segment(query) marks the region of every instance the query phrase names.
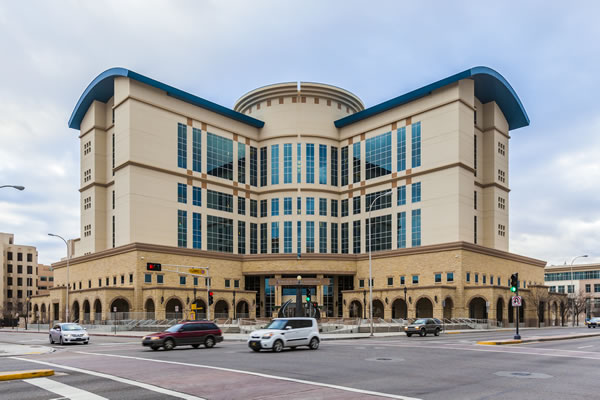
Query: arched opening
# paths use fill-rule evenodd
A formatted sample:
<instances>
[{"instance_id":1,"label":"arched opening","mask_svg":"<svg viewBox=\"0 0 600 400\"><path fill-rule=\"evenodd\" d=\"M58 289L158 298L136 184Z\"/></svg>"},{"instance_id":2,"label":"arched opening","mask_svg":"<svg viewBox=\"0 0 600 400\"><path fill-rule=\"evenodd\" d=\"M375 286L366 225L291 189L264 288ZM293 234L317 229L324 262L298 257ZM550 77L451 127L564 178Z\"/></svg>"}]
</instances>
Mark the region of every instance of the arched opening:
<instances>
[{"instance_id":1,"label":"arched opening","mask_svg":"<svg viewBox=\"0 0 600 400\"><path fill-rule=\"evenodd\" d=\"M121 298L117 298L110 304L111 319L121 320L125 319L129 319L129 303L125 299Z\"/></svg>"},{"instance_id":2,"label":"arched opening","mask_svg":"<svg viewBox=\"0 0 600 400\"><path fill-rule=\"evenodd\" d=\"M525 301L526 300L522 299L522 303L520 307L516 307L518 308L519 318L519 322L522 323L524 322L524 311L526 306Z\"/></svg>"},{"instance_id":3,"label":"arched opening","mask_svg":"<svg viewBox=\"0 0 600 400\"><path fill-rule=\"evenodd\" d=\"M379 300L373 300L373 318L379 318L383 319L384 317L384 308L383 303Z\"/></svg>"},{"instance_id":4,"label":"arched opening","mask_svg":"<svg viewBox=\"0 0 600 400\"><path fill-rule=\"evenodd\" d=\"M206 304L203 300L199 299L196 299L192 304L196 304L196 318L199 319L205 319L206 317Z\"/></svg>"},{"instance_id":5,"label":"arched opening","mask_svg":"<svg viewBox=\"0 0 600 400\"><path fill-rule=\"evenodd\" d=\"M70 315L70 318L71 322L79 322L80 316L80 310L79 303L78 301L74 301Z\"/></svg>"},{"instance_id":6,"label":"arched opening","mask_svg":"<svg viewBox=\"0 0 600 400\"><path fill-rule=\"evenodd\" d=\"M33 308L33 322L38 322L39 320L39 309L37 304L35 304Z\"/></svg>"},{"instance_id":7,"label":"arched opening","mask_svg":"<svg viewBox=\"0 0 600 400\"><path fill-rule=\"evenodd\" d=\"M349 309L349 314L350 318L363 318L362 305L359 301L355 300L351 302Z\"/></svg>"},{"instance_id":8,"label":"arched opening","mask_svg":"<svg viewBox=\"0 0 600 400\"><path fill-rule=\"evenodd\" d=\"M553 306L554 320L554 324L555 326L559 325L559 321L558 306L556 302L554 302Z\"/></svg>"},{"instance_id":9,"label":"arched opening","mask_svg":"<svg viewBox=\"0 0 600 400\"><path fill-rule=\"evenodd\" d=\"M46 309L46 305L44 304L42 304L41 309L41 321L42 323L46 323L47 321Z\"/></svg>"},{"instance_id":10,"label":"arched opening","mask_svg":"<svg viewBox=\"0 0 600 400\"><path fill-rule=\"evenodd\" d=\"M566 303L562 302L560 304L560 312L561 326L564 326L565 308L565 304Z\"/></svg>"},{"instance_id":11,"label":"arched opening","mask_svg":"<svg viewBox=\"0 0 600 400\"><path fill-rule=\"evenodd\" d=\"M433 318L433 304L428 298L424 297L420 299L419 299L416 304L416 317L419 318Z\"/></svg>"},{"instance_id":12,"label":"arched opening","mask_svg":"<svg viewBox=\"0 0 600 400\"><path fill-rule=\"evenodd\" d=\"M145 319L152 320L156 319L155 318L155 306L154 302L152 298L148 298L145 303L144 307L145 313Z\"/></svg>"},{"instance_id":13,"label":"arched opening","mask_svg":"<svg viewBox=\"0 0 600 400\"><path fill-rule=\"evenodd\" d=\"M480 297L475 297L470 301L469 306L469 318L476 319L487 319L486 301Z\"/></svg>"},{"instance_id":14,"label":"arched opening","mask_svg":"<svg viewBox=\"0 0 600 400\"><path fill-rule=\"evenodd\" d=\"M87 323L88 322L91 320L91 310L89 301L86 298L83 303L83 321Z\"/></svg>"},{"instance_id":15,"label":"arched opening","mask_svg":"<svg viewBox=\"0 0 600 400\"><path fill-rule=\"evenodd\" d=\"M229 317L229 304L224 300L220 300L215 303L214 311L215 315L214 317L216 318L220 318L225 319Z\"/></svg>"},{"instance_id":16,"label":"arched opening","mask_svg":"<svg viewBox=\"0 0 600 400\"><path fill-rule=\"evenodd\" d=\"M539 303L538 314L538 327L539 325L540 324L545 323L545 315L546 303L542 301Z\"/></svg>"},{"instance_id":17,"label":"arched opening","mask_svg":"<svg viewBox=\"0 0 600 400\"><path fill-rule=\"evenodd\" d=\"M393 302L392 307L392 318L395 319L407 319L407 307L406 302L402 299L397 299Z\"/></svg>"},{"instance_id":18,"label":"arched opening","mask_svg":"<svg viewBox=\"0 0 600 400\"><path fill-rule=\"evenodd\" d=\"M242 300L237 303L236 308L236 317L239 318L249 318L249 304L244 300Z\"/></svg>"},{"instance_id":19,"label":"arched opening","mask_svg":"<svg viewBox=\"0 0 600 400\"><path fill-rule=\"evenodd\" d=\"M94 320L97 321L101 321L102 319L102 307L101 303L99 299L96 299L94 302Z\"/></svg>"},{"instance_id":20,"label":"arched opening","mask_svg":"<svg viewBox=\"0 0 600 400\"><path fill-rule=\"evenodd\" d=\"M178 320L183 318L183 306L181 301L177 298L172 298L167 301L165 308L166 316L167 319L174 319Z\"/></svg>"},{"instance_id":21,"label":"arched opening","mask_svg":"<svg viewBox=\"0 0 600 400\"><path fill-rule=\"evenodd\" d=\"M453 307L454 309L453 300L449 297L444 300L445 302L443 306L443 318L446 319L452 319L453 317Z\"/></svg>"},{"instance_id":22,"label":"arched opening","mask_svg":"<svg viewBox=\"0 0 600 400\"><path fill-rule=\"evenodd\" d=\"M496 308L496 320L501 323L502 321L503 323L503 316L504 302L503 298L498 298Z\"/></svg>"}]
</instances>

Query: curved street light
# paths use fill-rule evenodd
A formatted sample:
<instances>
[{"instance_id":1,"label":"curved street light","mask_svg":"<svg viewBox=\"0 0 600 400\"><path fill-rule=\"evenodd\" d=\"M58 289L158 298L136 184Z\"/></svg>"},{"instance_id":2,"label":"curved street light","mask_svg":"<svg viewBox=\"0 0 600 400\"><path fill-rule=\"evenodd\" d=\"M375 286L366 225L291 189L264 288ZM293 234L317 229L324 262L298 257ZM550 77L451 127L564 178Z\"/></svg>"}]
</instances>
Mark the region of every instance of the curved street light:
<instances>
[{"instance_id":1,"label":"curved street light","mask_svg":"<svg viewBox=\"0 0 600 400\"><path fill-rule=\"evenodd\" d=\"M66 317L66 321L64 322L70 322L69 317L69 285L70 287L69 278L69 268L70 254L68 242L62 237L59 235L48 233L49 236L60 238L65 244L67 248L67 273L66 300L66 307L65 311Z\"/></svg>"},{"instance_id":2,"label":"curved street light","mask_svg":"<svg viewBox=\"0 0 600 400\"><path fill-rule=\"evenodd\" d=\"M2 185L0 188L6 188L8 187L16 189L20 191L24 190L25 188L24 186L14 185Z\"/></svg>"},{"instance_id":3,"label":"curved street light","mask_svg":"<svg viewBox=\"0 0 600 400\"><path fill-rule=\"evenodd\" d=\"M586 254L584 255L580 255L573 258L571 264L570 268L571 272L570 274L571 276L571 285L573 288L572 308L573 326L575 326L575 310L574 303L576 294L575 293L574 279L573 272L573 267L574 261L578 258L586 258L589 256Z\"/></svg>"}]
</instances>

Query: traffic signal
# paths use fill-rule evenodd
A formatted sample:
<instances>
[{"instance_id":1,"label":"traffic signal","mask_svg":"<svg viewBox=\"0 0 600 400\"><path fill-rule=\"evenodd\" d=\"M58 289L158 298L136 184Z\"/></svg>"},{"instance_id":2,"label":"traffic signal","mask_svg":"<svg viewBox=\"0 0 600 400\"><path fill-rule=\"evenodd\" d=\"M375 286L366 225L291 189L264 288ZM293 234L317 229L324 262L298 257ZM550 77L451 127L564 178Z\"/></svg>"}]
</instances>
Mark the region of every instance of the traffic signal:
<instances>
[{"instance_id":1,"label":"traffic signal","mask_svg":"<svg viewBox=\"0 0 600 400\"><path fill-rule=\"evenodd\" d=\"M516 273L511 275L510 284L510 288L511 292L515 292L517 291L518 283L518 273Z\"/></svg>"},{"instance_id":2,"label":"traffic signal","mask_svg":"<svg viewBox=\"0 0 600 400\"><path fill-rule=\"evenodd\" d=\"M149 263L151 262L147 263L147 270L150 271L161 271L161 264L159 263Z\"/></svg>"},{"instance_id":3,"label":"traffic signal","mask_svg":"<svg viewBox=\"0 0 600 400\"><path fill-rule=\"evenodd\" d=\"M208 300L208 304L211 305L212 305L214 301L213 298L213 293L211 290L209 293Z\"/></svg>"},{"instance_id":4,"label":"traffic signal","mask_svg":"<svg viewBox=\"0 0 600 400\"><path fill-rule=\"evenodd\" d=\"M311 302L311 292L309 288L307 288L306 291L306 302L309 303Z\"/></svg>"}]
</instances>

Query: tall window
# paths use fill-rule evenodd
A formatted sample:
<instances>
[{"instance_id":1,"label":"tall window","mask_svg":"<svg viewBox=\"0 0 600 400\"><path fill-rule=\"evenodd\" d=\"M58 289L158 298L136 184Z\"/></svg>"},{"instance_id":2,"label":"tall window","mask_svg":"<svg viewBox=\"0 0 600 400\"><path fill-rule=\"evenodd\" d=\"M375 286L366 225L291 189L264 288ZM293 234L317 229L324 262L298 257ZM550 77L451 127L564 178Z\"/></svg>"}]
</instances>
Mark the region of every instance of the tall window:
<instances>
[{"instance_id":1,"label":"tall window","mask_svg":"<svg viewBox=\"0 0 600 400\"><path fill-rule=\"evenodd\" d=\"M187 203L187 186L186 184L178 183L178 202L181 203Z\"/></svg>"},{"instance_id":2,"label":"tall window","mask_svg":"<svg viewBox=\"0 0 600 400\"><path fill-rule=\"evenodd\" d=\"M264 199L260 201L260 217L262 218L267 217L268 213L267 206L267 201L268 200Z\"/></svg>"},{"instance_id":3,"label":"tall window","mask_svg":"<svg viewBox=\"0 0 600 400\"><path fill-rule=\"evenodd\" d=\"M246 198L244 197L238 196L238 214L240 215L244 215L247 213L245 212L246 206Z\"/></svg>"},{"instance_id":4,"label":"tall window","mask_svg":"<svg viewBox=\"0 0 600 400\"><path fill-rule=\"evenodd\" d=\"M320 143L319 148L319 184L327 184L327 146Z\"/></svg>"},{"instance_id":5,"label":"tall window","mask_svg":"<svg viewBox=\"0 0 600 400\"><path fill-rule=\"evenodd\" d=\"M314 215L315 211L314 197L307 197L306 200L306 214L309 215Z\"/></svg>"},{"instance_id":6,"label":"tall window","mask_svg":"<svg viewBox=\"0 0 600 400\"><path fill-rule=\"evenodd\" d=\"M271 183L272 185L279 184L279 145L276 144L271 146Z\"/></svg>"},{"instance_id":7,"label":"tall window","mask_svg":"<svg viewBox=\"0 0 600 400\"><path fill-rule=\"evenodd\" d=\"M477 176L477 135L474 135L474 175Z\"/></svg>"},{"instance_id":8,"label":"tall window","mask_svg":"<svg viewBox=\"0 0 600 400\"><path fill-rule=\"evenodd\" d=\"M477 216L474 216L474 243L477 244Z\"/></svg>"},{"instance_id":9,"label":"tall window","mask_svg":"<svg viewBox=\"0 0 600 400\"><path fill-rule=\"evenodd\" d=\"M415 209L417 210L412 210L412 245L413 247L422 245L421 244L421 210L419 209Z\"/></svg>"},{"instance_id":10,"label":"tall window","mask_svg":"<svg viewBox=\"0 0 600 400\"><path fill-rule=\"evenodd\" d=\"M113 214L112 219L112 246L114 249L116 242L116 222L115 220L116 218ZM30 268L30 266L27 267Z\"/></svg>"},{"instance_id":11,"label":"tall window","mask_svg":"<svg viewBox=\"0 0 600 400\"><path fill-rule=\"evenodd\" d=\"M301 221L297 221L297 254L299 255L301 254L302 244L301 225Z\"/></svg>"},{"instance_id":12,"label":"tall window","mask_svg":"<svg viewBox=\"0 0 600 400\"><path fill-rule=\"evenodd\" d=\"M178 145L177 150L178 168L187 168L187 126L178 122Z\"/></svg>"},{"instance_id":13,"label":"tall window","mask_svg":"<svg viewBox=\"0 0 600 400\"><path fill-rule=\"evenodd\" d=\"M421 122L416 123L412 124L412 168L421 166Z\"/></svg>"},{"instance_id":14,"label":"tall window","mask_svg":"<svg viewBox=\"0 0 600 400\"><path fill-rule=\"evenodd\" d=\"M338 224L336 223L331 223L331 253L335 253L334 254L338 253Z\"/></svg>"},{"instance_id":15,"label":"tall window","mask_svg":"<svg viewBox=\"0 0 600 400\"><path fill-rule=\"evenodd\" d=\"M292 198L290 197L285 197L284 200L284 215L292 215Z\"/></svg>"},{"instance_id":16,"label":"tall window","mask_svg":"<svg viewBox=\"0 0 600 400\"><path fill-rule=\"evenodd\" d=\"M279 253L279 222L272 222L271 225L271 253Z\"/></svg>"},{"instance_id":17,"label":"tall window","mask_svg":"<svg viewBox=\"0 0 600 400\"><path fill-rule=\"evenodd\" d=\"M327 223L325 222L319 222L319 252L322 253L327 253Z\"/></svg>"},{"instance_id":18,"label":"tall window","mask_svg":"<svg viewBox=\"0 0 600 400\"><path fill-rule=\"evenodd\" d=\"M349 252L349 230L348 223L346 222L341 224L341 253L344 254L348 254Z\"/></svg>"},{"instance_id":19,"label":"tall window","mask_svg":"<svg viewBox=\"0 0 600 400\"><path fill-rule=\"evenodd\" d=\"M255 223L250 223L250 253L253 254L257 254L258 252L258 245L257 228L257 224Z\"/></svg>"},{"instance_id":20,"label":"tall window","mask_svg":"<svg viewBox=\"0 0 600 400\"><path fill-rule=\"evenodd\" d=\"M314 144L306 144L306 182L309 183L314 183Z\"/></svg>"},{"instance_id":21,"label":"tall window","mask_svg":"<svg viewBox=\"0 0 600 400\"><path fill-rule=\"evenodd\" d=\"M238 221L238 254L245 254L246 252L246 223L243 221Z\"/></svg>"},{"instance_id":22,"label":"tall window","mask_svg":"<svg viewBox=\"0 0 600 400\"><path fill-rule=\"evenodd\" d=\"M262 147L260 150L260 186L263 187L267 185L267 147Z\"/></svg>"},{"instance_id":23,"label":"tall window","mask_svg":"<svg viewBox=\"0 0 600 400\"><path fill-rule=\"evenodd\" d=\"M261 242L260 246L261 250L261 254L266 254L268 246L267 241L267 223L261 223L260 226L260 230Z\"/></svg>"},{"instance_id":24,"label":"tall window","mask_svg":"<svg viewBox=\"0 0 600 400\"><path fill-rule=\"evenodd\" d=\"M284 184L287 184L292 183L292 144L290 143L286 143L288 144L284 144Z\"/></svg>"},{"instance_id":25,"label":"tall window","mask_svg":"<svg viewBox=\"0 0 600 400\"><path fill-rule=\"evenodd\" d=\"M252 217L256 217L258 216L257 211L258 206L257 204L257 200L250 199L250 216Z\"/></svg>"},{"instance_id":26,"label":"tall window","mask_svg":"<svg viewBox=\"0 0 600 400\"><path fill-rule=\"evenodd\" d=\"M315 249L314 234L314 222L312 221L307 221L306 224L306 253L314 253Z\"/></svg>"},{"instance_id":27,"label":"tall window","mask_svg":"<svg viewBox=\"0 0 600 400\"><path fill-rule=\"evenodd\" d=\"M230 180L233 180L233 140L218 136L211 133L207 133L207 171L208 175Z\"/></svg>"},{"instance_id":28,"label":"tall window","mask_svg":"<svg viewBox=\"0 0 600 400\"><path fill-rule=\"evenodd\" d=\"M292 222L290 221L285 221L284 224L284 253L288 254L293 252L292 251Z\"/></svg>"},{"instance_id":29,"label":"tall window","mask_svg":"<svg viewBox=\"0 0 600 400\"><path fill-rule=\"evenodd\" d=\"M371 251L375 251L390 250L392 241L392 232L391 215L386 215L384 216L372 217L371 221L367 220L369 227L370 243Z\"/></svg>"},{"instance_id":30,"label":"tall window","mask_svg":"<svg viewBox=\"0 0 600 400\"><path fill-rule=\"evenodd\" d=\"M114 177L115 159L115 135L113 132L112 137L112 174Z\"/></svg>"},{"instance_id":31,"label":"tall window","mask_svg":"<svg viewBox=\"0 0 600 400\"><path fill-rule=\"evenodd\" d=\"M208 215L207 218L207 249L209 250L221 252L233 253L233 220L231 219Z\"/></svg>"},{"instance_id":32,"label":"tall window","mask_svg":"<svg viewBox=\"0 0 600 400\"><path fill-rule=\"evenodd\" d=\"M322 216L327 216L327 199L325 198L319 198L319 215Z\"/></svg>"},{"instance_id":33,"label":"tall window","mask_svg":"<svg viewBox=\"0 0 600 400\"><path fill-rule=\"evenodd\" d=\"M361 212L361 196L357 196L353 198L353 213L354 215L362 213Z\"/></svg>"},{"instance_id":34,"label":"tall window","mask_svg":"<svg viewBox=\"0 0 600 400\"><path fill-rule=\"evenodd\" d=\"M391 131L366 140L366 163L365 161L366 169L366 180L386 175L391 173Z\"/></svg>"},{"instance_id":35,"label":"tall window","mask_svg":"<svg viewBox=\"0 0 600 400\"><path fill-rule=\"evenodd\" d=\"M192 138L192 167L193 171L197 172L201 172L201 130L196 128L192 128L193 137Z\"/></svg>"},{"instance_id":36,"label":"tall window","mask_svg":"<svg viewBox=\"0 0 600 400\"><path fill-rule=\"evenodd\" d=\"M201 249L201 214L197 213L193 213L193 248L196 249Z\"/></svg>"},{"instance_id":37,"label":"tall window","mask_svg":"<svg viewBox=\"0 0 600 400\"><path fill-rule=\"evenodd\" d=\"M302 148L301 143L297 143L297 183L301 183L301 159L302 161L301 153L302 155L301 148Z\"/></svg>"},{"instance_id":38,"label":"tall window","mask_svg":"<svg viewBox=\"0 0 600 400\"><path fill-rule=\"evenodd\" d=\"M245 183L246 181L246 150L245 144L238 142L238 182L241 183Z\"/></svg>"},{"instance_id":39,"label":"tall window","mask_svg":"<svg viewBox=\"0 0 600 400\"><path fill-rule=\"evenodd\" d=\"M348 185L348 146L346 146L341 148L341 185L344 186Z\"/></svg>"},{"instance_id":40,"label":"tall window","mask_svg":"<svg viewBox=\"0 0 600 400\"><path fill-rule=\"evenodd\" d=\"M195 206L201 206L201 189L202 188L193 186L192 188L193 190L193 203L191 203Z\"/></svg>"},{"instance_id":41,"label":"tall window","mask_svg":"<svg viewBox=\"0 0 600 400\"><path fill-rule=\"evenodd\" d=\"M331 199L331 216L334 217L338 217L338 200L334 199Z\"/></svg>"},{"instance_id":42,"label":"tall window","mask_svg":"<svg viewBox=\"0 0 600 400\"><path fill-rule=\"evenodd\" d=\"M421 182L416 182L411 185L412 193L412 203L420 202L421 200Z\"/></svg>"},{"instance_id":43,"label":"tall window","mask_svg":"<svg viewBox=\"0 0 600 400\"><path fill-rule=\"evenodd\" d=\"M391 193L387 195L381 195L387 191L380 191L378 192L366 194L366 204L365 204L367 213L369 211L368 207L371 207L371 211L383 209L391 207L391 200L392 196ZM372 202L375 201L375 203Z\"/></svg>"},{"instance_id":44,"label":"tall window","mask_svg":"<svg viewBox=\"0 0 600 400\"><path fill-rule=\"evenodd\" d=\"M278 198L275 198L271 199L271 215L274 216L278 216L279 214L279 200Z\"/></svg>"},{"instance_id":45,"label":"tall window","mask_svg":"<svg viewBox=\"0 0 600 400\"><path fill-rule=\"evenodd\" d=\"M298 196L297 199L297 215L301 215L302 205L302 197Z\"/></svg>"},{"instance_id":46,"label":"tall window","mask_svg":"<svg viewBox=\"0 0 600 400\"><path fill-rule=\"evenodd\" d=\"M250 149L250 182L251 186L257 186L257 150L256 148L251 146Z\"/></svg>"},{"instance_id":47,"label":"tall window","mask_svg":"<svg viewBox=\"0 0 600 400\"><path fill-rule=\"evenodd\" d=\"M333 146L331 148L331 185L334 186L338 186L338 148Z\"/></svg>"},{"instance_id":48,"label":"tall window","mask_svg":"<svg viewBox=\"0 0 600 400\"><path fill-rule=\"evenodd\" d=\"M401 212L397 214L397 248L406 248L406 212Z\"/></svg>"},{"instance_id":49,"label":"tall window","mask_svg":"<svg viewBox=\"0 0 600 400\"><path fill-rule=\"evenodd\" d=\"M216 210L229 212L233 212L233 197L232 195L214 191L210 190L207 190L207 207Z\"/></svg>"},{"instance_id":50,"label":"tall window","mask_svg":"<svg viewBox=\"0 0 600 400\"><path fill-rule=\"evenodd\" d=\"M361 249L361 222L360 220L357 220L353 221L353 253L355 254L359 254Z\"/></svg>"},{"instance_id":51,"label":"tall window","mask_svg":"<svg viewBox=\"0 0 600 400\"><path fill-rule=\"evenodd\" d=\"M187 212L183 210L178 210L178 247L187 247Z\"/></svg>"},{"instance_id":52,"label":"tall window","mask_svg":"<svg viewBox=\"0 0 600 400\"><path fill-rule=\"evenodd\" d=\"M353 144L353 182L355 183L360 182L361 178L361 168L360 157L360 153L361 149L360 142L357 142Z\"/></svg>"},{"instance_id":53,"label":"tall window","mask_svg":"<svg viewBox=\"0 0 600 400\"><path fill-rule=\"evenodd\" d=\"M406 186L399 186L397 189L397 204L398 206L405 205L406 203Z\"/></svg>"},{"instance_id":54,"label":"tall window","mask_svg":"<svg viewBox=\"0 0 600 400\"><path fill-rule=\"evenodd\" d=\"M344 217L348 217L349 207L348 203L350 201L347 199L343 199L341 202L341 216Z\"/></svg>"},{"instance_id":55,"label":"tall window","mask_svg":"<svg viewBox=\"0 0 600 400\"><path fill-rule=\"evenodd\" d=\"M406 168L406 127L402 127L397 130L397 171L404 171Z\"/></svg>"}]
</instances>

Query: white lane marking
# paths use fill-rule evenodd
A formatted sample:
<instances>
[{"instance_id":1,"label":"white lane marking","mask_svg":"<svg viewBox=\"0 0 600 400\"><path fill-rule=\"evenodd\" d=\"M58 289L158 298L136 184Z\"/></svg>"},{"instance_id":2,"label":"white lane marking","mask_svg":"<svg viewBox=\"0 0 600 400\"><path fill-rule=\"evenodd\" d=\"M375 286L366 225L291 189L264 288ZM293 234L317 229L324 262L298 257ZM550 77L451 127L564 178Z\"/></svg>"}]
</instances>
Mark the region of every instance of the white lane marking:
<instances>
[{"instance_id":1,"label":"white lane marking","mask_svg":"<svg viewBox=\"0 0 600 400\"><path fill-rule=\"evenodd\" d=\"M344 391L364 394L402 400L423 400L421 399L385 393L359 389L336 385L297 379L266 374L248 371L219 367L205 365L163 360L150 359L146 358L120 355L95 353L77 351L76 353L99 356L113 357L138 360L142 361L178 365L200 368L210 369L243 374L267 378L310 385L335 389Z\"/></svg>"},{"instance_id":2,"label":"white lane marking","mask_svg":"<svg viewBox=\"0 0 600 400\"><path fill-rule=\"evenodd\" d=\"M187 400L207 400L203 398L174 391L157 386L144 383L116 376L78 368L66 366L58 364L35 360L17 357L9 357L17 360L30 362L50 366L56 368L64 369L85 374L101 377L101 378L113 380L118 382L138 387L155 392L179 398ZM76 353L82 353L81 351ZM88 354L94 354L93 352Z\"/></svg>"},{"instance_id":3,"label":"white lane marking","mask_svg":"<svg viewBox=\"0 0 600 400\"><path fill-rule=\"evenodd\" d=\"M28 383L66 398L74 400L107 400L107 398L97 395L88 391L83 390L46 378L24 379L23 381Z\"/></svg>"},{"instance_id":4,"label":"white lane marking","mask_svg":"<svg viewBox=\"0 0 600 400\"><path fill-rule=\"evenodd\" d=\"M586 345L588 346L583 346L577 348L580 349L581 349L593 347L593 345Z\"/></svg>"},{"instance_id":5,"label":"white lane marking","mask_svg":"<svg viewBox=\"0 0 600 400\"><path fill-rule=\"evenodd\" d=\"M135 342L124 342L106 343L94 343L94 345L101 346L121 345L129 345L136 344L141 345L141 342L137 341Z\"/></svg>"}]
</instances>

